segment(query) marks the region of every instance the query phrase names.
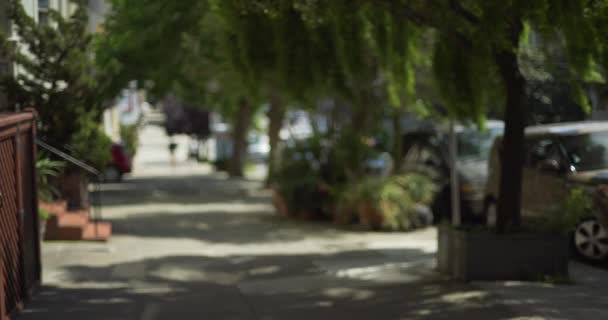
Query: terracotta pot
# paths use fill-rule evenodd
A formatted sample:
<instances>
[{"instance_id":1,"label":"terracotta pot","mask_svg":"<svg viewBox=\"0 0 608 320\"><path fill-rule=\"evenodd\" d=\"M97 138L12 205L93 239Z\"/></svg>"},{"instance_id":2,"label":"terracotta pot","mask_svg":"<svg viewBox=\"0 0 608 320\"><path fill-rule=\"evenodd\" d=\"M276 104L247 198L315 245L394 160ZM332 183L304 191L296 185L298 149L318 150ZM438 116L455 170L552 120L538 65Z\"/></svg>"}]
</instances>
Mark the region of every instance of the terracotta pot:
<instances>
[{"instance_id":1,"label":"terracotta pot","mask_svg":"<svg viewBox=\"0 0 608 320\"><path fill-rule=\"evenodd\" d=\"M279 215L284 217L288 217L290 216L289 212L288 207L285 200L281 194L274 189L272 191L272 202L276 210Z\"/></svg>"},{"instance_id":2,"label":"terracotta pot","mask_svg":"<svg viewBox=\"0 0 608 320\"><path fill-rule=\"evenodd\" d=\"M367 226L377 229L382 227L384 220L384 218L381 211L369 202L364 202L359 205L358 208L359 219L361 224Z\"/></svg>"},{"instance_id":3,"label":"terracotta pot","mask_svg":"<svg viewBox=\"0 0 608 320\"><path fill-rule=\"evenodd\" d=\"M310 211L304 210L303 210L299 212L298 211L297 218L304 221L310 221L317 220L316 215L315 213Z\"/></svg>"},{"instance_id":4,"label":"terracotta pot","mask_svg":"<svg viewBox=\"0 0 608 320\"><path fill-rule=\"evenodd\" d=\"M350 208L345 208L341 209L335 208L332 210L333 214L333 216L332 214L334 224L341 225L348 225L352 224L354 219L356 215L357 210Z\"/></svg>"}]
</instances>

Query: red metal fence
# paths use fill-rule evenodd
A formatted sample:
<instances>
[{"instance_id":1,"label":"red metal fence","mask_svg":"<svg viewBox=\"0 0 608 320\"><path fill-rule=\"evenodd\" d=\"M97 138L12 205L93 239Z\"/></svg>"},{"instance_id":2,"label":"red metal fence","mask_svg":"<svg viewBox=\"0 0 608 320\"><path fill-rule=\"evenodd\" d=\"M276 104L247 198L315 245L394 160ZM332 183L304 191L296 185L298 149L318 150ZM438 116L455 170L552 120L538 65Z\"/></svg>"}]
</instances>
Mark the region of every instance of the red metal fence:
<instances>
[{"instance_id":1,"label":"red metal fence","mask_svg":"<svg viewBox=\"0 0 608 320\"><path fill-rule=\"evenodd\" d=\"M6 320L30 298L34 289L40 284L41 276L39 225L35 175L35 120L32 113L21 113L20 114L0 115L0 320Z\"/></svg>"}]
</instances>

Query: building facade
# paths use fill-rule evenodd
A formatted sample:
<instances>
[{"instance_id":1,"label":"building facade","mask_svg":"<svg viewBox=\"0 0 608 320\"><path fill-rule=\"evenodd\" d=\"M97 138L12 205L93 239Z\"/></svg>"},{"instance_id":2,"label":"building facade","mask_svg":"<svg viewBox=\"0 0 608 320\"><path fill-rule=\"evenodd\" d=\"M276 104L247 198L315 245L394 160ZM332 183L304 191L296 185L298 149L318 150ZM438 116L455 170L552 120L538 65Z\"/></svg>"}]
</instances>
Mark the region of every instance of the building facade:
<instances>
[{"instance_id":1,"label":"building facade","mask_svg":"<svg viewBox=\"0 0 608 320\"><path fill-rule=\"evenodd\" d=\"M21 3L26 13L32 17L38 23L49 23L49 11L53 9L58 11L62 16L67 17L73 8L73 5L70 0L21 0ZM17 47L19 47L19 37L12 28L8 11L8 1L4 0L0 0L0 32L14 42ZM18 66L16 66L5 57L0 56L0 77L5 77L20 72ZM0 90L0 110L9 111L14 111L12 107L7 104L5 93ZM20 46L19 50L27 50Z\"/></svg>"},{"instance_id":2,"label":"building facade","mask_svg":"<svg viewBox=\"0 0 608 320\"><path fill-rule=\"evenodd\" d=\"M103 31L103 24L105 21L105 19L111 8L109 2L106 0L89 0L88 3L89 25L89 31L93 33Z\"/></svg>"}]
</instances>

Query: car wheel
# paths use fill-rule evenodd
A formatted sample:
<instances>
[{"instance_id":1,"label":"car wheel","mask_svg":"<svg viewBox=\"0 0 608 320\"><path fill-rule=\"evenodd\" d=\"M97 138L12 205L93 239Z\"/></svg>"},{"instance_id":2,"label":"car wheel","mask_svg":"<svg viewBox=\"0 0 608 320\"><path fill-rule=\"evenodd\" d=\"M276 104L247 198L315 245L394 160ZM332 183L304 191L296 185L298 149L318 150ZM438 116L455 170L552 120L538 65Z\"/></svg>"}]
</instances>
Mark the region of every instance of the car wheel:
<instances>
[{"instance_id":1,"label":"car wheel","mask_svg":"<svg viewBox=\"0 0 608 320\"><path fill-rule=\"evenodd\" d=\"M486 205L485 213L486 225L486 226L491 227L495 227L497 223L498 216L496 203L492 201L489 201Z\"/></svg>"},{"instance_id":2,"label":"car wheel","mask_svg":"<svg viewBox=\"0 0 608 320\"><path fill-rule=\"evenodd\" d=\"M573 236L574 250L575 248L577 254L585 259L592 261L597 261L604 260L608 255L608 229L598 222L598 220L593 218L582 221L577 226Z\"/></svg>"},{"instance_id":3,"label":"car wheel","mask_svg":"<svg viewBox=\"0 0 608 320\"><path fill-rule=\"evenodd\" d=\"M120 182L122 179L122 175L119 170L115 167L114 166L110 166L105 169L103 174L105 183L106 182Z\"/></svg>"}]
</instances>

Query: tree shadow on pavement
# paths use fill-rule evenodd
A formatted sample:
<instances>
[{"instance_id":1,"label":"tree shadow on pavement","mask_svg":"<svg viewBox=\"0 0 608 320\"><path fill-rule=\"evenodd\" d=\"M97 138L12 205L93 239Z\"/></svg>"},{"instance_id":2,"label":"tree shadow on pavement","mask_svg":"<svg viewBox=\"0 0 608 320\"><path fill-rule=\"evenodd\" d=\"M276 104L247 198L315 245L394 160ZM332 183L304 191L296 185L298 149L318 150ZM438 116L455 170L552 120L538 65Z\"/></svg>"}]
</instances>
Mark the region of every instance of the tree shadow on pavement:
<instances>
[{"instance_id":1,"label":"tree shadow on pavement","mask_svg":"<svg viewBox=\"0 0 608 320\"><path fill-rule=\"evenodd\" d=\"M100 191L96 190L92 192L92 202L101 199L101 204L105 207L159 203L201 204L220 201L245 201L249 203L259 203L268 202L269 194L259 191L263 187L261 182L238 179L228 179L222 175L212 174L199 174L195 175L155 176L138 177L118 183L100 185Z\"/></svg>"},{"instance_id":2,"label":"tree shadow on pavement","mask_svg":"<svg viewBox=\"0 0 608 320\"><path fill-rule=\"evenodd\" d=\"M278 217L272 206L269 192L261 189L261 183L241 180L229 180L220 175L195 175L191 176L167 176L136 178L117 184L104 185L101 192L104 216L104 220L113 223L113 235L122 235L135 237L154 238L190 239L213 243L246 244L288 241L297 241L316 236L328 239L339 237L345 233L330 224L298 222Z\"/></svg>"},{"instance_id":3,"label":"tree shadow on pavement","mask_svg":"<svg viewBox=\"0 0 608 320\"><path fill-rule=\"evenodd\" d=\"M19 320L53 319L105 319L300 319L381 319L385 320L412 319L508 319L514 315L509 309L496 303L492 296L472 286L440 279L432 270L432 256L418 250L396 250L387 256L371 256L368 250L343 251L332 254L255 255L218 257L200 256L166 256L100 266L69 266L64 269L60 286L45 286ZM391 270L402 275L391 281L383 279Z\"/></svg>"},{"instance_id":4,"label":"tree shadow on pavement","mask_svg":"<svg viewBox=\"0 0 608 320\"><path fill-rule=\"evenodd\" d=\"M119 219L107 219L107 221L112 222L114 235L123 235L152 238L169 238L180 239L187 238L202 241L216 243L245 244L292 241L297 241L313 237L322 237L328 239L337 238L345 234L345 231L334 228L331 224L315 223L304 223L283 218L267 211L235 212L222 210L206 212L173 212L169 211L130 215ZM232 205L222 204L228 207Z\"/></svg>"}]
</instances>

